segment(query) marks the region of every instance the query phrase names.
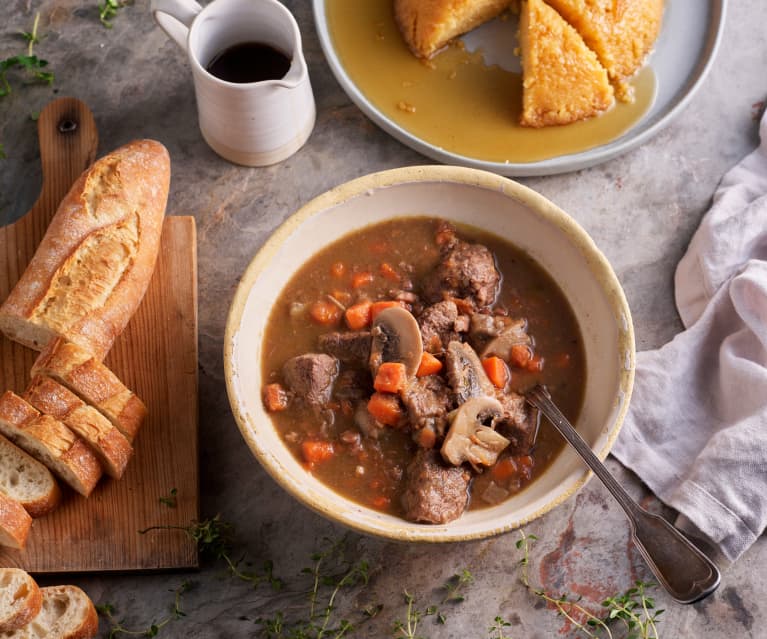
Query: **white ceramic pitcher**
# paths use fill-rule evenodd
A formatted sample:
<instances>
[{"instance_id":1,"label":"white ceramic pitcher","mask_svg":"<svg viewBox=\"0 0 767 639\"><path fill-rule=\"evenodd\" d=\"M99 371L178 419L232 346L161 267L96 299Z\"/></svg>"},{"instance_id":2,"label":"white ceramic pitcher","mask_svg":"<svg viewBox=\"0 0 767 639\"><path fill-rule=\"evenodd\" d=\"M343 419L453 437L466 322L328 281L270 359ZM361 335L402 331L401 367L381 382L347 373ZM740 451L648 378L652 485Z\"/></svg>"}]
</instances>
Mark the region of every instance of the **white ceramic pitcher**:
<instances>
[{"instance_id":1,"label":"white ceramic pitcher","mask_svg":"<svg viewBox=\"0 0 767 639\"><path fill-rule=\"evenodd\" d=\"M151 9L159 26L188 54L193 73L200 129L205 140L216 153L234 163L249 166L263 166L276 163L295 153L307 140L314 126L316 110L306 63L302 52L301 37L296 21L288 9L275 0L215 0L203 8L193 0L152 0ZM255 42L271 46L286 55L292 63L284 78L250 83L235 83L222 80L207 72L206 67L214 57L229 47L248 42Z\"/></svg>"}]
</instances>

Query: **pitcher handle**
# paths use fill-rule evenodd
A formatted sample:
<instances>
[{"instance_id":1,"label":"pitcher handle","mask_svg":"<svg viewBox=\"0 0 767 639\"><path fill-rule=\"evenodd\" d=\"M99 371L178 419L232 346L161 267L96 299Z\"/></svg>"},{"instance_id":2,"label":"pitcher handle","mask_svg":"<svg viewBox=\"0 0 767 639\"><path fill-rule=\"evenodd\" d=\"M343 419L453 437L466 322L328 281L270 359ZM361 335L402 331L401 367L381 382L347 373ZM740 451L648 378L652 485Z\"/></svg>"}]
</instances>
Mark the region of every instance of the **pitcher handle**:
<instances>
[{"instance_id":1,"label":"pitcher handle","mask_svg":"<svg viewBox=\"0 0 767 639\"><path fill-rule=\"evenodd\" d=\"M203 8L193 0L152 0L151 5L152 15L157 23L171 39L175 41L182 49L186 50L186 42L189 29L193 21Z\"/></svg>"}]
</instances>

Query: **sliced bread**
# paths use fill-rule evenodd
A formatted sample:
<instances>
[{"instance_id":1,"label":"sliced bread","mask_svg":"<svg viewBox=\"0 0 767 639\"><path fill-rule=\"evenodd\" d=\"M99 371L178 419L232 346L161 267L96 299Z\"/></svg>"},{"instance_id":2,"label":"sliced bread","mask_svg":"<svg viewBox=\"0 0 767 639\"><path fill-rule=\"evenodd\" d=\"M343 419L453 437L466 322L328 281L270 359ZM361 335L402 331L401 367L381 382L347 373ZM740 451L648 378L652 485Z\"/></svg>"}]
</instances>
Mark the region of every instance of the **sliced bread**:
<instances>
[{"instance_id":1,"label":"sliced bread","mask_svg":"<svg viewBox=\"0 0 767 639\"><path fill-rule=\"evenodd\" d=\"M20 503L32 517L39 517L53 510L61 500L61 492L57 483L50 471L42 464L0 434L0 492Z\"/></svg>"},{"instance_id":2,"label":"sliced bread","mask_svg":"<svg viewBox=\"0 0 767 639\"><path fill-rule=\"evenodd\" d=\"M42 463L80 494L88 496L95 486L102 474L101 466L94 454L86 443L62 423L49 415L42 415L26 401L11 391L6 391L0 398L0 432Z\"/></svg>"},{"instance_id":3,"label":"sliced bread","mask_svg":"<svg viewBox=\"0 0 767 639\"><path fill-rule=\"evenodd\" d=\"M32 521L31 517L19 502L6 496L5 494L0 492L0 545L16 549L22 549L25 545L26 541Z\"/></svg>"},{"instance_id":4,"label":"sliced bread","mask_svg":"<svg viewBox=\"0 0 767 639\"><path fill-rule=\"evenodd\" d=\"M113 372L87 351L74 344L59 338L54 340L45 348L32 367L32 376L45 375L59 382L107 417L129 442L132 442L147 413L147 409L141 400L121 382Z\"/></svg>"},{"instance_id":5,"label":"sliced bread","mask_svg":"<svg viewBox=\"0 0 767 639\"><path fill-rule=\"evenodd\" d=\"M22 628L2 636L11 639L91 639L97 636L98 630L98 618L94 605L88 596L79 588L75 586L55 586L41 589L42 605L39 614L28 624Z\"/></svg>"},{"instance_id":6,"label":"sliced bread","mask_svg":"<svg viewBox=\"0 0 767 639\"><path fill-rule=\"evenodd\" d=\"M53 379L43 376L36 376L24 394L24 399L41 412L52 416L62 422L89 445L98 458L105 472L110 476L120 479L132 454L132 447L124 435L104 416L92 407L87 405L73 393Z\"/></svg>"},{"instance_id":7,"label":"sliced bread","mask_svg":"<svg viewBox=\"0 0 767 639\"><path fill-rule=\"evenodd\" d=\"M16 568L0 568L0 632L7 632L16 630L25 626L41 611L42 598L41 591L37 584L31 576L23 570Z\"/></svg>"}]
</instances>

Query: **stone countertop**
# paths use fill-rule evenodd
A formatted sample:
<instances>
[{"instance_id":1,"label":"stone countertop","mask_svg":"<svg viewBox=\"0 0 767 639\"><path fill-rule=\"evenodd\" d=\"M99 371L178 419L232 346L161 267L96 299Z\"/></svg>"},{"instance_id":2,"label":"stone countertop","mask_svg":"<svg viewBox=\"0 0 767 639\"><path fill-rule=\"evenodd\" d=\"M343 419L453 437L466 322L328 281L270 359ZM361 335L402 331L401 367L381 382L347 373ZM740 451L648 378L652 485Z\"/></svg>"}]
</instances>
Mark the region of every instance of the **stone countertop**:
<instances>
[{"instance_id":1,"label":"stone countertop","mask_svg":"<svg viewBox=\"0 0 767 639\"><path fill-rule=\"evenodd\" d=\"M417 609L436 603L447 619L439 626L432 615L420 621L418 636L487 638L497 615L509 622L504 638L581 637L574 625L519 584L518 531L483 541L438 546L397 544L345 532L287 497L259 466L242 441L228 406L223 375L222 346L226 313L240 274L270 233L302 204L337 184L373 171L431 162L383 133L350 102L330 73L320 48L308 0L285 1L299 21L318 108L317 124L307 145L290 159L269 168L245 169L223 162L205 145L198 131L191 75L183 53L154 25L145 0L120 9L110 31L100 24L95 0L7 0L0 38L1 58L24 50L17 32L30 29L36 11L41 13L38 55L49 60L56 75L55 87L27 86L0 100L0 139L7 157L0 161L0 221L13 220L31 207L40 185L36 130L30 116L58 95L76 95L91 107L98 123L101 153L137 137L153 137L167 145L174 163L169 213L194 215L198 228L201 511L205 517L219 513L235 526L233 558L245 557L240 567L259 571L267 558L286 585L280 593L227 575L224 562L206 559L198 573L71 575L98 603L111 603L128 628L143 628L168 616L175 589L187 579L195 583L181 603L186 615L162 628L160 637L257 637L261 618L306 613L307 576L299 571L312 563L311 554L344 537L349 554L369 561L370 581L366 587L343 590L334 614L356 621L360 607L382 602L383 610L351 636L393 637L393 623L407 618L403 589L415 596ZM654 348L670 339L681 327L673 301L673 272L723 173L757 144L757 116L766 92L767 36L761 0L730 2L721 51L703 87L678 119L644 146L601 166L565 175L519 180L553 200L578 220L607 255L627 293L635 320L638 350ZM529 579L554 594L569 593L593 611L603 598L651 576L629 541L627 521L601 485L593 481L576 496L526 528L539 537L530 554ZM719 592L701 603L683 608L655 589L656 604L665 609L657 629L663 638L765 637L767 540L763 537L725 574ZM446 594L438 586L465 568L474 576L462 603L441 603ZM608 466L640 501L657 512L663 509L635 477L610 460Z\"/></svg>"}]
</instances>

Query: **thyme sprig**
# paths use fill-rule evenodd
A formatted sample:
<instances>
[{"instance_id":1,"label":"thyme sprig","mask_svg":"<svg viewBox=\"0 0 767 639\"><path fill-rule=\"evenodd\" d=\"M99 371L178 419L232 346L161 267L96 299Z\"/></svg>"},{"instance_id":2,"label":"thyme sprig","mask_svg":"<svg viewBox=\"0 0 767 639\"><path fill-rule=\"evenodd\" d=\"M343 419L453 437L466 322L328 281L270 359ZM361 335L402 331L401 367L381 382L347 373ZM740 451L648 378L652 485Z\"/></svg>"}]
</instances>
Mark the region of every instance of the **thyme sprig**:
<instances>
[{"instance_id":1,"label":"thyme sprig","mask_svg":"<svg viewBox=\"0 0 767 639\"><path fill-rule=\"evenodd\" d=\"M609 624L617 620L622 622L627 632L624 639L660 639L657 628L658 616L665 611L655 609L654 599L646 594L647 589L655 587L652 583L638 581L623 593L607 598L600 605L607 610L601 618L578 603L580 598L572 599L566 594L555 596L547 592L542 588L531 585L528 572L530 547L538 538L534 535L528 535L520 528L520 537L516 544L517 549L522 550L522 557L519 561L521 583L536 596L551 605L581 633L590 638L606 637L610 639L615 639Z\"/></svg>"},{"instance_id":2,"label":"thyme sprig","mask_svg":"<svg viewBox=\"0 0 767 639\"><path fill-rule=\"evenodd\" d=\"M53 72L42 70L49 65L48 61L37 57L34 53L34 45L39 42L38 29L40 15L38 11L35 16L31 32L21 32L21 34L28 42L26 55L20 54L8 57L0 62L0 97L4 97L12 93L12 87L8 78L8 72L14 69L26 70L33 81L52 84L54 80Z\"/></svg>"},{"instance_id":3,"label":"thyme sprig","mask_svg":"<svg viewBox=\"0 0 767 639\"><path fill-rule=\"evenodd\" d=\"M183 595L193 587L192 581L185 581L174 591L174 603L169 615L159 621L153 622L145 628L141 629L129 629L124 625L125 621L124 619L117 621L115 617L116 608L112 604L108 603L96 606L98 613L102 615L110 625L108 639L114 639L122 635L128 636L154 637L158 636L162 629L172 622L186 616L186 614L181 607Z\"/></svg>"},{"instance_id":4,"label":"thyme sprig","mask_svg":"<svg viewBox=\"0 0 767 639\"><path fill-rule=\"evenodd\" d=\"M132 4L132 0L103 0L103 2L99 2L98 6L99 14L99 19L103 26L109 29L113 28L112 20L117 16L118 10Z\"/></svg>"}]
</instances>

